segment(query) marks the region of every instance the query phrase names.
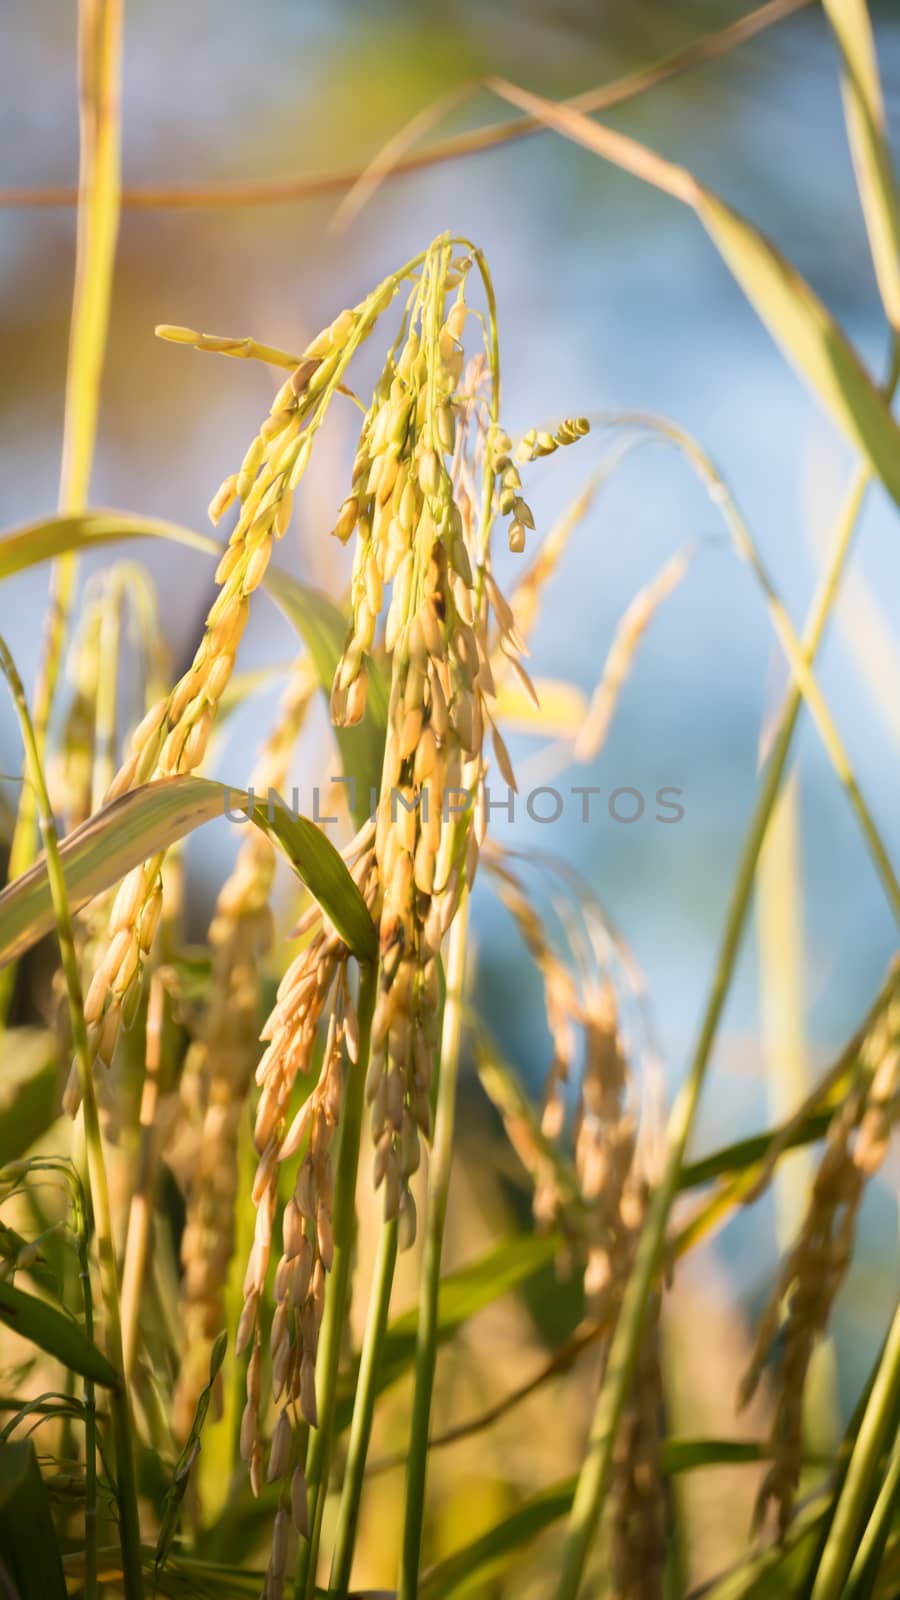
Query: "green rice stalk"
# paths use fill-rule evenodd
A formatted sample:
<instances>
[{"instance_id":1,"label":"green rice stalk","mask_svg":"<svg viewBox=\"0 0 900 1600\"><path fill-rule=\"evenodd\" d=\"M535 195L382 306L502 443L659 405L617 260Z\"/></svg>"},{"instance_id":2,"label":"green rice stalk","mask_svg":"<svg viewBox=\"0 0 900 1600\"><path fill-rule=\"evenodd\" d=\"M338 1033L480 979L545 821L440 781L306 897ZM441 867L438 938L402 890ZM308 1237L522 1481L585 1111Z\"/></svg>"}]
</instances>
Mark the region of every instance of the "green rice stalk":
<instances>
[{"instance_id":1,"label":"green rice stalk","mask_svg":"<svg viewBox=\"0 0 900 1600\"><path fill-rule=\"evenodd\" d=\"M413 1410L409 1444L401 1562L398 1583L398 1600L415 1600L418 1593L420 1556L424 1514L431 1406L437 1355L438 1307L441 1262L453 1152L458 1067L462 1025L468 907L468 897L464 898L451 929L446 972L446 992L440 1054L440 1071L423 1256L417 1332Z\"/></svg>"},{"instance_id":2,"label":"green rice stalk","mask_svg":"<svg viewBox=\"0 0 900 1600\"><path fill-rule=\"evenodd\" d=\"M75 280L69 347L59 508L62 513L80 512L86 504L94 451L100 383L109 316L120 201L120 109L123 0L79 0L80 160ZM35 691L34 728L37 749L43 761L76 579L76 557L59 557L52 570L44 654ZM34 860L36 848L36 796L27 784L22 791L9 864L9 879L20 876ZM0 975L0 1021L5 1017L12 995L15 967Z\"/></svg>"},{"instance_id":3,"label":"green rice stalk","mask_svg":"<svg viewBox=\"0 0 900 1600\"><path fill-rule=\"evenodd\" d=\"M120 1374L124 1371L118 1276L112 1227L112 1214L83 1003L81 979L55 825L38 747L21 680L4 640L0 636L0 668L8 681L19 718L25 747L29 779L36 791L39 820L46 854L61 957L66 985L75 1055L80 1076L87 1152L87 1186L95 1222L110 1362ZM126 1600L143 1600L140 1536L129 1396L124 1383L109 1392L116 1444L117 1492Z\"/></svg>"}]
</instances>

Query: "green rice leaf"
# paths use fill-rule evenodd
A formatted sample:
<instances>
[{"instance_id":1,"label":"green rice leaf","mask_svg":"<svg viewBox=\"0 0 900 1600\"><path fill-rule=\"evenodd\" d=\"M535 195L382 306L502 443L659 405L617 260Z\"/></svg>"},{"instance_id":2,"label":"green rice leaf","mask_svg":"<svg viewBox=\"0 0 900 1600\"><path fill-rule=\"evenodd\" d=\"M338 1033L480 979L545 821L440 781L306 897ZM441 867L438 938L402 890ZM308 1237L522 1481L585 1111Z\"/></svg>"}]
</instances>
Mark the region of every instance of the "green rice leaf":
<instances>
[{"instance_id":1,"label":"green rice leaf","mask_svg":"<svg viewBox=\"0 0 900 1600\"><path fill-rule=\"evenodd\" d=\"M123 511L102 509L71 515L52 516L16 529L0 540L0 581L69 552L86 552L109 543L147 537L173 542L218 559L224 549L220 541L173 523ZM336 666L347 638L347 622L341 610L326 595L286 573L270 568L263 584L306 645L324 694L329 698ZM374 662L370 662L367 712L360 725L334 730L346 778L356 779L351 808L360 825L368 814L370 789L379 787L387 713L387 687L384 674Z\"/></svg>"},{"instance_id":2,"label":"green rice leaf","mask_svg":"<svg viewBox=\"0 0 900 1600\"><path fill-rule=\"evenodd\" d=\"M34 1143L54 1122L58 1114L58 1075L59 1041L51 1031L32 1027L19 1027L0 1032L0 1166L23 1157Z\"/></svg>"},{"instance_id":3,"label":"green rice leaf","mask_svg":"<svg viewBox=\"0 0 900 1600\"><path fill-rule=\"evenodd\" d=\"M60 851L71 909L74 913L96 895L119 881L131 868L182 839L204 823L231 810L247 809L249 796L212 780L186 776L163 779L137 788L112 801L61 842ZM274 805L270 818L264 806L255 805L251 820L276 840L293 867L359 959L373 959L377 948L376 934L364 900L334 846L315 824ZM15 959L53 928L54 918L45 860L41 860L0 894L0 965Z\"/></svg>"},{"instance_id":4,"label":"green rice leaf","mask_svg":"<svg viewBox=\"0 0 900 1600\"><path fill-rule=\"evenodd\" d=\"M8 1590L20 1600L65 1600L67 1592L63 1566L48 1497L31 1440L7 1442L0 1451L0 1566L13 1587Z\"/></svg>"},{"instance_id":5,"label":"green rice leaf","mask_svg":"<svg viewBox=\"0 0 900 1600\"><path fill-rule=\"evenodd\" d=\"M450 1596L484 1593L487 1579L502 1570L511 1558L519 1554L523 1546L565 1515L571 1507L576 1480L572 1478L535 1496L490 1530L428 1571L420 1584L420 1600L449 1600Z\"/></svg>"},{"instance_id":6,"label":"green rice leaf","mask_svg":"<svg viewBox=\"0 0 900 1600\"><path fill-rule=\"evenodd\" d=\"M522 1551L523 1546L570 1511L576 1482L574 1477L537 1494L492 1528L430 1570L425 1576L421 1588L421 1600L444 1600L469 1593L481 1593L486 1580L499 1572ZM662 1468L670 1477L703 1468L725 1465L754 1464L767 1459L767 1446L756 1441L709 1439L669 1439L662 1445Z\"/></svg>"},{"instance_id":7,"label":"green rice leaf","mask_svg":"<svg viewBox=\"0 0 900 1600\"><path fill-rule=\"evenodd\" d=\"M56 1358L70 1370L107 1388L120 1387L120 1377L107 1359L76 1323L46 1302L0 1280L0 1322Z\"/></svg>"},{"instance_id":8,"label":"green rice leaf","mask_svg":"<svg viewBox=\"0 0 900 1600\"><path fill-rule=\"evenodd\" d=\"M806 282L765 237L711 192L699 188L694 207L733 275L777 343L810 384L843 433L870 461L894 500L900 505L900 431L884 400L840 328Z\"/></svg>"},{"instance_id":9,"label":"green rice leaf","mask_svg":"<svg viewBox=\"0 0 900 1600\"><path fill-rule=\"evenodd\" d=\"M557 132L695 210L740 287L788 359L798 368L843 433L867 458L895 501L900 505L900 429L882 395L866 371L843 331L803 278L764 235L701 184L686 169L663 159L652 149L614 129L603 126L571 106L534 94L502 79L490 79L490 87L504 99L532 115Z\"/></svg>"}]
</instances>

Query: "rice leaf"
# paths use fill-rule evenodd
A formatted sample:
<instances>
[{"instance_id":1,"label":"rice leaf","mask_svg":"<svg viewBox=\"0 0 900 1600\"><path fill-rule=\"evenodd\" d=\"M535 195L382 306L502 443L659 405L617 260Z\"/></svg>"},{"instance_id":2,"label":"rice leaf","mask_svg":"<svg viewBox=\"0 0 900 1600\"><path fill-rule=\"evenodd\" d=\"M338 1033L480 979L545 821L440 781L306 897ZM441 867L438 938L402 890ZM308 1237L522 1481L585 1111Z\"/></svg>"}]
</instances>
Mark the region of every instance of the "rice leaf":
<instances>
[{"instance_id":1,"label":"rice leaf","mask_svg":"<svg viewBox=\"0 0 900 1600\"><path fill-rule=\"evenodd\" d=\"M199 826L230 809L247 809L248 795L214 781L191 776L176 776L144 785L112 801L61 842L60 851L72 912L121 879L131 868L182 839ZM264 806L255 805L251 820L277 840L289 861L359 959L373 958L376 948L376 934L364 900L334 846L315 824L274 805L270 819ZM55 926L46 864L43 859L0 893L0 965L17 958Z\"/></svg>"},{"instance_id":2,"label":"rice leaf","mask_svg":"<svg viewBox=\"0 0 900 1600\"><path fill-rule=\"evenodd\" d=\"M33 1144L51 1125L58 1115L57 1072L59 1041L50 1031L31 1027L19 1027L0 1033L0 1166L23 1157Z\"/></svg>"},{"instance_id":3,"label":"rice leaf","mask_svg":"<svg viewBox=\"0 0 900 1600\"><path fill-rule=\"evenodd\" d=\"M224 549L220 541L173 523L123 511L102 509L66 516L53 516L15 530L0 540L0 581L60 555L130 539L148 537L174 542L218 559ZM286 573L269 568L263 584L308 648L323 692L330 697L334 673L346 640L347 622L340 608L321 592ZM379 787L387 713L387 688L382 670L372 661L369 670L369 690L366 716L358 726L334 729L345 775L356 779L350 805L359 824L368 814L370 789Z\"/></svg>"},{"instance_id":4,"label":"rice leaf","mask_svg":"<svg viewBox=\"0 0 900 1600\"><path fill-rule=\"evenodd\" d=\"M842 89L848 135L878 286L887 317L894 330L900 330L900 210L887 139L884 107L873 32L865 0L823 0L824 8L843 58Z\"/></svg>"},{"instance_id":5,"label":"rice leaf","mask_svg":"<svg viewBox=\"0 0 900 1600\"><path fill-rule=\"evenodd\" d=\"M420 1600L448 1600L448 1597L465 1593L484 1593L486 1579L501 1570L511 1557L519 1554L522 1546L564 1516L571 1507L576 1482L573 1478L541 1492L487 1532L434 1567L424 1575L420 1588ZM480 1581L481 1588L472 1587L476 1579Z\"/></svg>"},{"instance_id":6,"label":"rice leaf","mask_svg":"<svg viewBox=\"0 0 900 1600\"><path fill-rule=\"evenodd\" d=\"M574 1477L537 1494L491 1529L435 1566L423 1577L420 1600L449 1600L450 1596L483 1592L483 1588L473 1586L498 1573L510 1560L520 1554L524 1545L567 1514L572 1504L576 1481ZM765 1459L765 1447L758 1442L709 1439L674 1439L663 1442L662 1469L670 1476L719 1465L755 1464Z\"/></svg>"},{"instance_id":7,"label":"rice leaf","mask_svg":"<svg viewBox=\"0 0 900 1600\"><path fill-rule=\"evenodd\" d=\"M17 1595L18 1600L65 1600L67 1591L63 1566L48 1497L31 1439L6 1442L0 1452L0 1569L9 1582L8 1593Z\"/></svg>"},{"instance_id":8,"label":"rice leaf","mask_svg":"<svg viewBox=\"0 0 900 1600\"><path fill-rule=\"evenodd\" d=\"M41 1299L26 1293L0 1280L0 1321L21 1336L55 1357L70 1370L107 1388L120 1388L121 1378L107 1359L74 1321Z\"/></svg>"},{"instance_id":9,"label":"rice leaf","mask_svg":"<svg viewBox=\"0 0 900 1600\"><path fill-rule=\"evenodd\" d=\"M694 209L741 288L788 359L797 367L846 437L865 455L895 501L900 505L900 431L885 401L838 324L799 273L758 230L681 167L667 161L637 141L597 123L570 106L541 97L501 79L492 79L489 86L508 102L542 119L545 125Z\"/></svg>"},{"instance_id":10,"label":"rice leaf","mask_svg":"<svg viewBox=\"0 0 900 1600\"><path fill-rule=\"evenodd\" d=\"M788 359L801 371L844 434L868 459L894 500L900 505L900 431L883 398L837 323L801 276L763 235L713 194L699 190L695 209L734 277Z\"/></svg>"}]
</instances>

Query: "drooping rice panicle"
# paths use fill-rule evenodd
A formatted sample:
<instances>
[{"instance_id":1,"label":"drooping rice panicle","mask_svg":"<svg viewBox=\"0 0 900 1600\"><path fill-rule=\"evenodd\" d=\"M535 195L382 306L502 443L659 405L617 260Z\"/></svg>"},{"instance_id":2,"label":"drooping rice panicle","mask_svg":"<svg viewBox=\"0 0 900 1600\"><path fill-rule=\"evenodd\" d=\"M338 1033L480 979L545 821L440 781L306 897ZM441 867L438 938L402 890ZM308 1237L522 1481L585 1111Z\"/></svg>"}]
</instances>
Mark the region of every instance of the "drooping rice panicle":
<instances>
[{"instance_id":1,"label":"drooping rice panicle","mask_svg":"<svg viewBox=\"0 0 900 1600\"><path fill-rule=\"evenodd\" d=\"M209 931L212 960L210 998L197 1039L190 1050L181 1081L182 1104L189 1119L199 1123L199 1148L187 1178L186 1217L182 1243L181 1321L184 1334L184 1354L176 1390L175 1421L178 1437L187 1437L207 1375L212 1344L225 1323L225 1288L234 1245L238 1174L238 1133L259 1052L259 964L271 944L270 896L275 870L274 847L258 829L250 827L241 845L232 872L220 892ZM252 786L259 795L283 789L287 780L290 760L317 682L307 658L301 658L293 669L274 730L265 745L253 773Z\"/></svg>"},{"instance_id":2,"label":"drooping rice panicle","mask_svg":"<svg viewBox=\"0 0 900 1600\"><path fill-rule=\"evenodd\" d=\"M308 346L299 365L278 391L269 414L246 453L239 472L226 479L210 504L210 517L216 524L236 499L239 504L238 520L216 571L219 593L209 612L202 639L192 663L173 690L151 708L131 738L132 751L111 785L106 799L112 799L136 785L169 775L193 772L203 760L219 701L228 683L249 613L250 597L264 580L274 544L282 538L290 521L294 492L308 464L314 439L347 364L394 290L383 286L354 310L346 310ZM136 1008L142 969L160 918L160 855L127 874L113 903L105 948L100 952L84 1007L96 1056L109 1062L123 1017L127 1020ZM199 337L190 330L179 330L185 343L198 343Z\"/></svg>"},{"instance_id":3,"label":"drooping rice panicle","mask_svg":"<svg viewBox=\"0 0 900 1600\"><path fill-rule=\"evenodd\" d=\"M465 887L473 882L484 831L484 745L494 687L487 632L492 610L506 651L516 660L521 647L512 613L491 574L488 538L493 513L510 516L509 544L519 550L533 518L522 491L509 440L496 425L496 377L480 359L465 368L462 338L470 312L464 295L472 258L453 259L449 244L439 241L429 254L362 427L349 495L341 508L334 533L345 542L356 532L350 636L334 680L331 711L336 722L353 723L364 713L368 667L386 584L392 585L383 635L391 672L388 726L374 844L382 888L380 990L373 1024L367 1095L372 1108L376 1184L384 1187L385 1216L401 1216L401 1242L411 1244L417 1226L408 1181L419 1164L419 1135L430 1136L432 1056L437 1044L439 997L437 955ZM494 756L508 782L515 783L501 735L493 729ZM479 508L478 477L488 486Z\"/></svg>"},{"instance_id":4,"label":"drooping rice panicle","mask_svg":"<svg viewBox=\"0 0 900 1600\"><path fill-rule=\"evenodd\" d=\"M575 741L574 756L576 761L589 762L595 759L606 739L622 688L631 670L635 655L646 630L660 606L683 581L691 562L693 550L680 550L667 561L653 580L642 588L629 604L619 621L604 666L600 680L592 696L588 712Z\"/></svg>"},{"instance_id":5,"label":"drooping rice panicle","mask_svg":"<svg viewBox=\"0 0 900 1600\"><path fill-rule=\"evenodd\" d=\"M256 1213L255 1235L244 1281L244 1304L237 1335L238 1352L250 1346L246 1403L241 1425L240 1449L249 1466L252 1491L258 1495L264 1480L281 1484L280 1502L267 1579L267 1597L276 1600L283 1591L289 1523L302 1538L307 1535L307 1497L299 1440L300 1425L317 1426L316 1357L325 1299L325 1279L334 1259L331 1218L334 1184L330 1147L340 1118L346 1056L352 1066L357 1057L359 1035L348 970L349 952L315 907L303 920L302 930L312 936L285 973L262 1037L269 1043L255 1073L262 1091L256 1113L254 1140L259 1159L252 1192ZM262 1422L263 1339L260 1310L271 1255L281 1164L299 1156L297 1175L281 1224L281 1252L274 1275L275 1310L268 1335L272 1396L280 1410L266 1461ZM369 830L351 871L370 907L375 903L377 883ZM319 1023L329 1018L317 1078L290 1123L288 1117L296 1080L313 1072Z\"/></svg>"},{"instance_id":6,"label":"drooping rice panicle","mask_svg":"<svg viewBox=\"0 0 900 1600\"><path fill-rule=\"evenodd\" d=\"M353 725L364 716L371 659L386 656L390 687L385 751L373 829L357 843L352 871L380 927L378 995L365 1071L375 1147L374 1170L387 1218L399 1217L401 1243L411 1244L417 1225L408 1183L420 1160L420 1138L430 1136L432 1057L439 1035L439 950L465 890L473 883L485 827L485 741L494 691L488 630L493 616L503 652L515 664L522 647L514 617L491 573L489 538L494 515L510 516L509 544L518 550L533 519L497 418L498 378L492 295L479 252L454 257L451 240L442 239L342 320L301 369L305 388L319 383L318 368L331 346L362 335L405 278L413 281L400 327L364 417L350 485L333 532L343 544L355 534L348 637L334 676L330 709L336 725ZM332 1140L340 1118L346 1059L356 1060L357 1034L347 949L314 907L299 929L307 941L287 972L263 1036L269 1044L256 1073L262 1091L256 1115L255 1239L245 1280L238 1347L251 1349L240 1443L256 1493L265 1475L283 1486L266 1590L271 1600L283 1592L286 1526L305 1534L307 1506L297 1429L317 1426L316 1353L331 1259ZM274 493L266 478L268 435L263 430L236 481L224 485L211 510L217 516L236 491L245 508L218 576L234 605L247 605L235 579L243 570L245 540ZM266 1468L263 1436L261 1307L276 1221L279 1168L296 1155L301 1163L282 1225L282 1253L275 1269L275 1310L269 1341L273 1393L280 1410ZM467 322L483 323L464 297L476 261L487 286L491 317L484 353L466 364L462 339ZM158 729L149 718L146 737L159 753L146 758L137 740L135 778L173 758L185 770L194 750L172 737L170 707ZM274 408L279 452L308 447L316 421L299 434L290 379ZM297 1076L313 1072L319 1024L325 1024L324 1050L314 1083L291 1122L289 1115ZM194 686L190 674L176 692L174 716L191 718ZM515 781L503 740L493 727L493 756L508 783ZM185 333L184 342L220 349L221 343ZM232 614L224 601L213 627ZM252 354L242 341L225 353ZM334 387L344 368L333 365Z\"/></svg>"},{"instance_id":7,"label":"drooping rice panicle","mask_svg":"<svg viewBox=\"0 0 900 1600\"><path fill-rule=\"evenodd\" d=\"M773 1460L759 1491L756 1519L761 1522L773 1504L782 1534L788 1528L793 1514L803 1460L805 1391L812 1356L828 1325L832 1309L851 1262L859 1212L866 1184L885 1159L889 1134L900 1113L900 980L898 976L862 1045L857 1072L847 1096L833 1114L805 1216L796 1241L781 1266L774 1290L758 1324L751 1362L739 1388L739 1405L745 1405L755 1392L777 1335L779 1344L774 1417L770 1440Z\"/></svg>"},{"instance_id":8,"label":"drooping rice panicle","mask_svg":"<svg viewBox=\"0 0 900 1600\"><path fill-rule=\"evenodd\" d=\"M515 1142L535 1181L534 1211L538 1222L559 1228L567 1242L561 1265L568 1268L573 1256L582 1265L587 1311L592 1320L611 1330L618 1314L644 1218L648 1178L634 1110L635 1088L620 1027L617 994L607 973L577 981L555 950L549 933L517 874L493 851L491 873L543 980L553 1058L546 1078L539 1138L525 1134ZM619 1600L659 1600L663 1593L668 1505L660 1454L662 1435L662 1385L659 1358L660 1292L655 1293L641 1349L639 1368L618 1436L607 1515L611 1554L611 1593ZM546 1157L544 1141L561 1142L565 1126L565 1085L576 1085L577 1103L573 1134L577 1212L561 1178L561 1164ZM514 1108L503 1120L514 1141L521 1127Z\"/></svg>"}]
</instances>

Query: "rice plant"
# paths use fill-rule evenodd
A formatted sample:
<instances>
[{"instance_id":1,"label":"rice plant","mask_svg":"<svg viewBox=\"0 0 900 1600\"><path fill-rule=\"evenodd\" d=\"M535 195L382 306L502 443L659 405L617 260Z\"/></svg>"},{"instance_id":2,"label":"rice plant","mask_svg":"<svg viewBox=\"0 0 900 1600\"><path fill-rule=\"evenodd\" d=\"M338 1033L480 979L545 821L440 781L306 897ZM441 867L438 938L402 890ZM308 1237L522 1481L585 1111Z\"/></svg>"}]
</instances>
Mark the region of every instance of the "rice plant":
<instances>
[{"instance_id":1,"label":"rice plant","mask_svg":"<svg viewBox=\"0 0 900 1600\"><path fill-rule=\"evenodd\" d=\"M595 119L597 111L657 85L804 8L777 0L642 74L560 102L495 77L486 87L523 116L411 151L446 108L421 115L360 171L320 182L344 190L343 217L371 203L393 173L549 130L692 209L750 304L859 457L805 625L795 628L741 507L700 442L674 421L625 409L539 419L519 436L505 427L504 293L477 241L445 231L343 308L299 351L161 322L174 385L191 362L216 382L219 355L264 368L271 404L208 508L217 536L88 503L119 217L123 204L165 205L120 183L122 0L80 0L80 188L59 510L0 539L0 580L50 563L40 674L30 695L2 636L0 663L21 738L0 904L0 1055L13 1088L0 1107L0 1590L11 1597L192 1596L602 1597L894 1596L900 1591L900 1302L835 1447L818 1449L809 1422L821 1359L855 1254L867 1187L886 1169L900 1102L900 979L892 966L839 1057L759 1133L696 1156L696 1121L756 890L763 905L763 962L784 963L776 1019L804 1023L794 967L796 842L788 832L796 731L807 714L893 916L900 921L900 882L816 671L870 484L900 504L900 431L890 408L900 368L900 225L874 37L864 0L827 0L853 165L892 351L887 376L874 378L822 300L761 232L685 168ZM525 784L506 740L521 725L538 735L543 776L593 760L628 707L628 679L660 610L672 611L711 545L742 561L786 667L695 1045L671 1103L641 954L610 917L591 875L549 851L516 850L492 822ZM600 489L637 447L667 447L704 488L717 531L678 547L631 601L609 641L585 640L594 692L545 676L533 650L537 617ZM741 1421L727 1438L672 1429L671 1290L699 1243L786 1178L788 1155L810 1156L775 1281L745 1338L721 1352L703 1324L691 1335L701 1362L725 1361ZM476 878L539 998L549 1048L537 1089L480 1004ZM244 789L217 778L220 734L258 688L239 658L248 619L271 599L297 636L293 661L261 673L281 694ZM82 555L143 537L208 559L214 592L187 663L173 671L162 627L166 597L131 551L79 585ZM745 1471L755 1506L727 1568L696 1581L685 1562L684 1482ZM289 570L296 495L342 424L356 437L340 496L316 505L316 535L347 579L328 594ZM239 835L201 942L191 927L187 837L224 813ZM501 1458L499 1503L442 1524L441 1514L501 1426L518 1426L520 1471ZM545 531L531 508L563 450L586 486ZM448 1264L453 1218L463 1242L486 1185L507 1226ZM299 746L316 780L311 816L287 798ZM479 1330L505 1326L510 1369ZM539 1300L541 1339L521 1311Z\"/></svg>"}]
</instances>

